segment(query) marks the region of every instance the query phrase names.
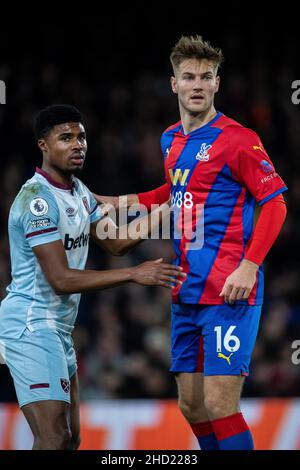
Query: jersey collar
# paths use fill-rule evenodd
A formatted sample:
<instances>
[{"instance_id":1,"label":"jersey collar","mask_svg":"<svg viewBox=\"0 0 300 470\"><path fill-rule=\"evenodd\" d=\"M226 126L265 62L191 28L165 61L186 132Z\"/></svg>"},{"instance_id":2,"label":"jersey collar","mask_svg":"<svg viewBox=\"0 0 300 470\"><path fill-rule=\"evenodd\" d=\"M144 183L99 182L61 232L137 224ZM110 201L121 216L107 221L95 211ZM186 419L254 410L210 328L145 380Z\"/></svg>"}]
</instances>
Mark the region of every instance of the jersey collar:
<instances>
[{"instance_id":1,"label":"jersey collar","mask_svg":"<svg viewBox=\"0 0 300 470\"><path fill-rule=\"evenodd\" d=\"M224 114L218 111L217 110L217 114L208 122L205 125L195 129L189 133L185 134L183 129L182 122L178 131L185 137L199 133L203 133L204 132L210 127Z\"/></svg>"},{"instance_id":2,"label":"jersey collar","mask_svg":"<svg viewBox=\"0 0 300 470\"><path fill-rule=\"evenodd\" d=\"M36 173L40 174L41 175L53 186L60 189L69 190L73 190L75 184L73 180L70 184L66 184L60 183L55 180L46 172L42 169L38 167L36 167Z\"/></svg>"}]
</instances>

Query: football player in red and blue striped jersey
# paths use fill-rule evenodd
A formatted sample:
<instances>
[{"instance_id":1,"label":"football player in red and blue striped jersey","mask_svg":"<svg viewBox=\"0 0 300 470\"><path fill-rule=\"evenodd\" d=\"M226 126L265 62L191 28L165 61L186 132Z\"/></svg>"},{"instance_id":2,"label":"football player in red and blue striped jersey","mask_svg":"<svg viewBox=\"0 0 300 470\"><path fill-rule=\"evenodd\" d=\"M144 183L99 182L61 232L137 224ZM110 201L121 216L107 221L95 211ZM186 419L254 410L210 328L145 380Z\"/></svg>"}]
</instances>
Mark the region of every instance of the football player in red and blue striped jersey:
<instances>
[{"instance_id":1,"label":"football player in red and blue striped jersey","mask_svg":"<svg viewBox=\"0 0 300 470\"><path fill-rule=\"evenodd\" d=\"M202 234L195 243L183 230L180 237L174 235L175 264L182 267L187 276L183 284L173 287L171 315L172 363L171 371L176 375L179 394L179 406L197 438L202 449L239 450L254 448L251 433L242 415L239 404L244 377L248 375L250 359L256 339L263 300L263 260L279 234L286 215L286 207L282 194L287 188L275 169L257 134L217 111L214 106L214 97L219 88L218 68L223 59L221 50L213 47L199 36L181 38L172 50L171 59L174 75L171 79L172 90L178 96L180 120L162 133L161 146L164 157L166 184L152 191L128 196L127 203L139 202L149 208L154 204L165 202L171 194L174 211L174 229L184 225L184 214L189 213L191 233ZM261 212L254 228L254 211L257 203L261 208ZM116 199L99 197L99 201L116 203Z\"/></svg>"}]
</instances>

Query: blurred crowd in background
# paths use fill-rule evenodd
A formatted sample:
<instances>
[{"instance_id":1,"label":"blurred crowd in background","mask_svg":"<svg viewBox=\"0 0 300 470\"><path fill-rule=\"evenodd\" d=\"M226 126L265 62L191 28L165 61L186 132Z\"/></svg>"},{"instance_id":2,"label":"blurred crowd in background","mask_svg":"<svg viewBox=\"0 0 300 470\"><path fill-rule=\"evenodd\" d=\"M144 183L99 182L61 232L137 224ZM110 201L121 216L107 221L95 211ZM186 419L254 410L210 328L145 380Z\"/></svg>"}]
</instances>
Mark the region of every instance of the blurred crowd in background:
<instances>
[{"instance_id":1,"label":"blurred crowd in background","mask_svg":"<svg viewBox=\"0 0 300 470\"><path fill-rule=\"evenodd\" d=\"M1 41L0 78L7 83L7 104L0 106L1 169L0 176L0 298L5 297L5 289L10 281L10 268L7 219L10 206L20 187L34 172L36 165L41 166L41 155L34 140L32 125L35 113L49 104L68 103L77 106L84 116L89 148L84 170L81 177L91 190L100 194L115 195L145 191L158 186L164 182L163 163L159 138L165 128L179 120L177 100L171 91L169 80L171 73L169 58L171 48L182 34L201 34L214 45L222 48L226 61L220 72L221 88L216 100L216 108L258 133L278 171L289 187L285 197L288 208L288 216L281 234L265 263L266 287L261 324L250 370L244 389L244 396L280 397L297 395L300 388L300 366L292 363L292 342L300 337L300 264L298 248L300 225L298 219L300 208L300 107L291 103L291 83L298 78L296 68L299 46L288 33L282 35L275 48L272 36L267 35L259 22L254 17L251 29L244 29L238 17L229 17L225 28L213 29L197 23L185 28L179 20L171 25L154 16L141 20L129 15L114 17L112 22L103 16L92 19L83 15L80 21L81 34L74 37L71 27L57 24L54 30L44 30L41 24L35 25L35 36L24 35L17 49L8 51ZM170 363L169 329L170 325L170 292L162 288L149 288L130 284L120 287L83 295L74 334L82 399L131 398L172 398L176 396L175 380L168 370ZM88 269L102 269L122 267L161 257L172 261L173 253L170 241L146 241L126 256L115 258L91 244ZM0 366L0 401L13 401L15 397L12 383L6 366Z\"/></svg>"}]
</instances>

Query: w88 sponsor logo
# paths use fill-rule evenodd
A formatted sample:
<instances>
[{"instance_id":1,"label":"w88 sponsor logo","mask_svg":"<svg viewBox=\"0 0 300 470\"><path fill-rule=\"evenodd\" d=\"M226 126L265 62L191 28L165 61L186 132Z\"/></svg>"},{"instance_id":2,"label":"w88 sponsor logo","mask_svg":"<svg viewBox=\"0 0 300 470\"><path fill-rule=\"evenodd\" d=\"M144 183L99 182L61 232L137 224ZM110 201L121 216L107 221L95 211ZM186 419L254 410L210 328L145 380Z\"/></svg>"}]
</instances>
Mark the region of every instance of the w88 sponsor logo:
<instances>
[{"instance_id":1,"label":"w88 sponsor logo","mask_svg":"<svg viewBox=\"0 0 300 470\"><path fill-rule=\"evenodd\" d=\"M173 206L178 206L176 207L181 208L183 206L188 209L193 207L193 197L192 193L188 192L177 191L172 195L171 202Z\"/></svg>"}]
</instances>

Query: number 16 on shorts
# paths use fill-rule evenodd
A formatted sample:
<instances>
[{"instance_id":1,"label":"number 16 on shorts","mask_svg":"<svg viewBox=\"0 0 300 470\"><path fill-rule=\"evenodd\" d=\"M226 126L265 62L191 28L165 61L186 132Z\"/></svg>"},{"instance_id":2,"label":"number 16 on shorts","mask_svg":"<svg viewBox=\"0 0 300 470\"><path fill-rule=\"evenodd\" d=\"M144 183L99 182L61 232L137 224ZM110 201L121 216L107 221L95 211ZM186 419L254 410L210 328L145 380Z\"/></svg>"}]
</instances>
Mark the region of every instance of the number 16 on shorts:
<instances>
[{"instance_id":1,"label":"number 16 on shorts","mask_svg":"<svg viewBox=\"0 0 300 470\"><path fill-rule=\"evenodd\" d=\"M222 352L222 343L223 345L225 350L232 353L237 351L240 347L240 342L239 338L235 335L233 335L234 330L236 329L236 325L231 325L224 334L224 327L220 326L215 326L214 330L216 334L216 350L218 353Z\"/></svg>"}]
</instances>

